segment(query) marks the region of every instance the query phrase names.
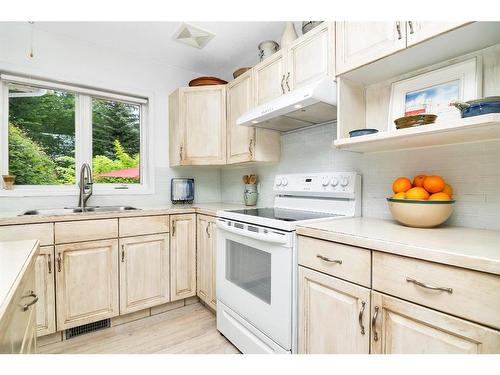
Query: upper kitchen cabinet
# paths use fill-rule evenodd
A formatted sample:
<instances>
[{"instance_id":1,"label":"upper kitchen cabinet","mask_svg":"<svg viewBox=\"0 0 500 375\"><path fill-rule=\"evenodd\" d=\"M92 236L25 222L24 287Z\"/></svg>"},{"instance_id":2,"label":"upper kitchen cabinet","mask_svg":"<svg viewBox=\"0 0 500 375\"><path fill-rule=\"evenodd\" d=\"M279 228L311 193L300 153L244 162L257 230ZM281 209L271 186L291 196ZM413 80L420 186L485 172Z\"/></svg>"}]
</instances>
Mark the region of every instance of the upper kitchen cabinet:
<instances>
[{"instance_id":1,"label":"upper kitchen cabinet","mask_svg":"<svg viewBox=\"0 0 500 375\"><path fill-rule=\"evenodd\" d=\"M279 132L258 128L242 126L237 125L236 122L239 116L253 108L255 103L255 98L253 88L253 76L250 70L231 82L227 86L227 164L233 164L247 162L275 162L279 161L280 155L280 136Z\"/></svg>"},{"instance_id":2,"label":"upper kitchen cabinet","mask_svg":"<svg viewBox=\"0 0 500 375\"><path fill-rule=\"evenodd\" d=\"M226 163L226 89L224 85L181 88L172 93L169 98L170 154L170 166L191 165L220 165Z\"/></svg>"},{"instance_id":3,"label":"upper kitchen cabinet","mask_svg":"<svg viewBox=\"0 0 500 375\"><path fill-rule=\"evenodd\" d=\"M256 98L256 104L257 106L267 102L280 96L286 92L285 86L286 74L286 63L285 61L286 55L284 50L280 50L257 65L252 69L253 75L254 90Z\"/></svg>"},{"instance_id":4,"label":"upper kitchen cabinet","mask_svg":"<svg viewBox=\"0 0 500 375\"><path fill-rule=\"evenodd\" d=\"M416 44L433 37L461 26L465 25L468 22L442 22L420 21L407 21L407 35L406 33L407 40L406 44L408 48L409 47Z\"/></svg>"},{"instance_id":5,"label":"upper kitchen cabinet","mask_svg":"<svg viewBox=\"0 0 500 375\"><path fill-rule=\"evenodd\" d=\"M379 59L400 50L406 48L406 24L402 21L395 22L336 22L336 71L337 75Z\"/></svg>"},{"instance_id":6,"label":"upper kitchen cabinet","mask_svg":"<svg viewBox=\"0 0 500 375\"><path fill-rule=\"evenodd\" d=\"M334 59L335 51L335 31L333 22L325 22L320 25L296 40L289 46L287 52L287 65L288 71L285 80L288 91L293 90L314 82L328 76L335 77L335 63Z\"/></svg>"},{"instance_id":7,"label":"upper kitchen cabinet","mask_svg":"<svg viewBox=\"0 0 500 375\"><path fill-rule=\"evenodd\" d=\"M254 80L254 89L256 97L256 105L261 105L286 93L329 76L334 77L335 34L333 22L324 22L318 26L294 41L288 47L277 52L260 63L253 68Z\"/></svg>"}]
</instances>

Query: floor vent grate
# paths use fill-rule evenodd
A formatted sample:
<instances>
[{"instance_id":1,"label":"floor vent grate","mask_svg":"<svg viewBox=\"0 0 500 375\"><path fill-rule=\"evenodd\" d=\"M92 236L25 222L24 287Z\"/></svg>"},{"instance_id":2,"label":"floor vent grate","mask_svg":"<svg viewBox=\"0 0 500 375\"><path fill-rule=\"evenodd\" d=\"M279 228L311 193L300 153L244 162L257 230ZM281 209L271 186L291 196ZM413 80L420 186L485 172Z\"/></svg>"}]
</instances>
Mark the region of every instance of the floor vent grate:
<instances>
[{"instance_id":1,"label":"floor vent grate","mask_svg":"<svg viewBox=\"0 0 500 375\"><path fill-rule=\"evenodd\" d=\"M99 321L79 326L71 328L66 330L66 339L68 339L86 334L92 332L111 327L110 326L110 319L106 319Z\"/></svg>"}]
</instances>

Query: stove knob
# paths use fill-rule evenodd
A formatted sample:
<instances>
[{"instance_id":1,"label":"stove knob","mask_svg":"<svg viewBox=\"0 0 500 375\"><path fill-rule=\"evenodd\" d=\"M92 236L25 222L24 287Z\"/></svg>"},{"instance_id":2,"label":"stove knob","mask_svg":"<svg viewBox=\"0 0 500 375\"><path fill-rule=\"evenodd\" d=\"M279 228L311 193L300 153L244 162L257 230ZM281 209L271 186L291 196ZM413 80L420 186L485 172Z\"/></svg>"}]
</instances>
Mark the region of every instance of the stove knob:
<instances>
[{"instance_id":1,"label":"stove knob","mask_svg":"<svg viewBox=\"0 0 500 375\"><path fill-rule=\"evenodd\" d=\"M345 176L342 177L341 185L342 187L346 187L349 183L349 178Z\"/></svg>"},{"instance_id":2,"label":"stove knob","mask_svg":"<svg viewBox=\"0 0 500 375\"><path fill-rule=\"evenodd\" d=\"M322 179L322 186L326 187L327 186L329 185L330 181L329 177L328 176L324 176Z\"/></svg>"},{"instance_id":3,"label":"stove knob","mask_svg":"<svg viewBox=\"0 0 500 375\"><path fill-rule=\"evenodd\" d=\"M334 186L334 187L338 185L339 181L337 177L333 177L331 181L331 185Z\"/></svg>"},{"instance_id":4,"label":"stove knob","mask_svg":"<svg viewBox=\"0 0 500 375\"><path fill-rule=\"evenodd\" d=\"M288 185L288 181L286 177L283 177L282 180L282 184L283 186L287 186Z\"/></svg>"},{"instance_id":5,"label":"stove knob","mask_svg":"<svg viewBox=\"0 0 500 375\"><path fill-rule=\"evenodd\" d=\"M282 183L282 179L279 177L277 177L276 180L276 186L281 186Z\"/></svg>"}]
</instances>

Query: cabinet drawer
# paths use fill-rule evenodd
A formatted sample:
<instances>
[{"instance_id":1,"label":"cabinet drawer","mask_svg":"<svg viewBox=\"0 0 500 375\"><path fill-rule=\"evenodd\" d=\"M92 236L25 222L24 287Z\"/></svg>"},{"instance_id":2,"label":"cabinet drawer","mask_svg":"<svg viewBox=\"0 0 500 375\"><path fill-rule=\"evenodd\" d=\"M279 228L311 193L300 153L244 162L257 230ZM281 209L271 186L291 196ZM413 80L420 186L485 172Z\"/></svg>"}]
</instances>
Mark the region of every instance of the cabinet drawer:
<instances>
[{"instance_id":1,"label":"cabinet drawer","mask_svg":"<svg viewBox=\"0 0 500 375\"><path fill-rule=\"evenodd\" d=\"M137 217L123 218L119 218L119 231L120 237L134 236L141 235L161 233L165 233L169 232L169 215L162 215L160 216Z\"/></svg>"},{"instance_id":2,"label":"cabinet drawer","mask_svg":"<svg viewBox=\"0 0 500 375\"><path fill-rule=\"evenodd\" d=\"M373 253L373 289L389 294L480 323L500 329L500 276L424 261L378 252ZM451 288L442 290L430 289L434 287ZM423 283L419 286L415 283Z\"/></svg>"},{"instance_id":3,"label":"cabinet drawer","mask_svg":"<svg viewBox=\"0 0 500 375\"><path fill-rule=\"evenodd\" d=\"M67 222L59 222L55 223L55 240L56 244L64 243L68 243L114 238L118 238L118 219L103 219L99 220L87 220Z\"/></svg>"},{"instance_id":4,"label":"cabinet drawer","mask_svg":"<svg viewBox=\"0 0 500 375\"><path fill-rule=\"evenodd\" d=\"M0 226L0 240L4 241L17 240L24 240L35 239L39 240L41 246L54 244L54 234L53 223L41 223L39 224L28 224L18 225Z\"/></svg>"},{"instance_id":5,"label":"cabinet drawer","mask_svg":"<svg viewBox=\"0 0 500 375\"><path fill-rule=\"evenodd\" d=\"M354 282L364 286L370 287L371 283L371 251L351 246L341 244L307 237L298 236L298 260L299 264L336 277Z\"/></svg>"}]
</instances>

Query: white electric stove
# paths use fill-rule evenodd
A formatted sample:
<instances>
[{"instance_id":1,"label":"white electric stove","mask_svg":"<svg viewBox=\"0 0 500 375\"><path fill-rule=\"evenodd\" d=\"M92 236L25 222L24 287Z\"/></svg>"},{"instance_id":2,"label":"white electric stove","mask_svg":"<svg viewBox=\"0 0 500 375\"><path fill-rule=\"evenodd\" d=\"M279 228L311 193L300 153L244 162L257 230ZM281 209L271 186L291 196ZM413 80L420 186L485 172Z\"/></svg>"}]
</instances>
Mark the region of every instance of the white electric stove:
<instances>
[{"instance_id":1,"label":"white electric stove","mask_svg":"<svg viewBox=\"0 0 500 375\"><path fill-rule=\"evenodd\" d=\"M217 329L243 353L296 353L297 340L296 335L297 263L295 233L296 226L318 221L357 216L361 214L361 176L353 172L332 172L324 173L279 175L275 177L273 192L275 196L274 207L224 211L218 211L217 228Z\"/></svg>"}]
</instances>

